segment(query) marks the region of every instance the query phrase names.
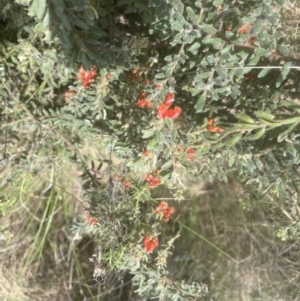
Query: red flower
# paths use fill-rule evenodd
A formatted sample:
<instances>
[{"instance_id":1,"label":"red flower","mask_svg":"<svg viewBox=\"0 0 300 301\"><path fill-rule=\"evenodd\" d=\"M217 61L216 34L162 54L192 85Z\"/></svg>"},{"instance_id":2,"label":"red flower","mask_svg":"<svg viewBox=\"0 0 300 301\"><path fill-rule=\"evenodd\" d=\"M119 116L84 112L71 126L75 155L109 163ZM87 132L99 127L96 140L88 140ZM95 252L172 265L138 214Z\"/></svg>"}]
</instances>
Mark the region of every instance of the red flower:
<instances>
[{"instance_id":1,"label":"red flower","mask_svg":"<svg viewBox=\"0 0 300 301\"><path fill-rule=\"evenodd\" d=\"M161 180L158 178L153 178L153 179L150 183L150 187L155 187L161 185Z\"/></svg>"},{"instance_id":2,"label":"red flower","mask_svg":"<svg viewBox=\"0 0 300 301\"><path fill-rule=\"evenodd\" d=\"M173 119L177 118L180 114L181 114L182 110L180 107L176 106L175 105L174 109L169 109L169 106L165 104L160 104L158 110L158 116L160 119L164 119L168 117L168 118Z\"/></svg>"},{"instance_id":3,"label":"red flower","mask_svg":"<svg viewBox=\"0 0 300 301\"><path fill-rule=\"evenodd\" d=\"M146 180L147 182L151 182L153 180L154 176L151 174L147 174L146 176Z\"/></svg>"},{"instance_id":4,"label":"red flower","mask_svg":"<svg viewBox=\"0 0 300 301\"><path fill-rule=\"evenodd\" d=\"M156 249L159 244L159 241L157 237L153 238L149 237L151 236L146 236L144 240L144 244L146 251L146 252L150 253L151 252L155 249Z\"/></svg>"},{"instance_id":5,"label":"red flower","mask_svg":"<svg viewBox=\"0 0 300 301\"><path fill-rule=\"evenodd\" d=\"M213 126L215 122L214 119L209 119L208 121L208 125L209 125Z\"/></svg>"},{"instance_id":6,"label":"red flower","mask_svg":"<svg viewBox=\"0 0 300 301\"><path fill-rule=\"evenodd\" d=\"M90 226L94 226L96 225L100 222L99 218L91 216L90 213L87 213L86 215L88 224L92 225Z\"/></svg>"},{"instance_id":7,"label":"red flower","mask_svg":"<svg viewBox=\"0 0 300 301\"><path fill-rule=\"evenodd\" d=\"M155 210L155 212L159 214L162 213L163 217L166 223L167 222L168 222L170 218L171 215L175 212L175 208L173 207L169 207L169 204L166 202L164 201L163 200Z\"/></svg>"},{"instance_id":8,"label":"red flower","mask_svg":"<svg viewBox=\"0 0 300 301\"><path fill-rule=\"evenodd\" d=\"M221 133L225 130L219 126L215 126L217 127L214 127L214 132L217 133Z\"/></svg>"},{"instance_id":9,"label":"red flower","mask_svg":"<svg viewBox=\"0 0 300 301\"><path fill-rule=\"evenodd\" d=\"M173 214L175 210L174 207L168 207L164 212L164 214L163 212L165 222L168 222L170 218L171 214Z\"/></svg>"},{"instance_id":10,"label":"red flower","mask_svg":"<svg viewBox=\"0 0 300 301\"><path fill-rule=\"evenodd\" d=\"M132 183L128 181L124 181L123 184L125 188L125 189L129 189L132 185Z\"/></svg>"},{"instance_id":11,"label":"red flower","mask_svg":"<svg viewBox=\"0 0 300 301\"><path fill-rule=\"evenodd\" d=\"M187 149L188 157L187 155L188 160L194 160L196 157L196 152L193 148L189 148Z\"/></svg>"},{"instance_id":12,"label":"red flower","mask_svg":"<svg viewBox=\"0 0 300 301\"><path fill-rule=\"evenodd\" d=\"M161 185L161 180L157 177L156 177L151 174L147 174L146 177L146 181L150 183L150 187L155 187Z\"/></svg>"},{"instance_id":13,"label":"red flower","mask_svg":"<svg viewBox=\"0 0 300 301\"><path fill-rule=\"evenodd\" d=\"M142 107L141 108L146 106L149 110L150 109L154 106L153 105L152 101L145 99L140 99L138 102L138 107Z\"/></svg>"},{"instance_id":14,"label":"red flower","mask_svg":"<svg viewBox=\"0 0 300 301\"><path fill-rule=\"evenodd\" d=\"M214 119L209 119L208 122L207 126L207 130L210 132L221 133L225 130L219 126L216 126L214 125L215 123Z\"/></svg>"},{"instance_id":15,"label":"red flower","mask_svg":"<svg viewBox=\"0 0 300 301\"><path fill-rule=\"evenodd\" d=\"M144 156L151 156L151 152L147 150L143 150L142 153Z\"/></svg>"},{"instance_id":16,"label":"red flower","mask_svg":"<svg viewBox=\"0 0 300 301\"><path fill-rule=\"evenodd\" d=\"M164 104L169 107L171 106L175 99L174 96L176 96L172 93L168 93L166 97L165 98Z\"/></svg>"},{"instance_id":17,"label":"red flower","mask_svg":"<svg viewBox=\"0 0 300 301\"><path fill-rule=\"evenodd\" d=\"M145 82L146 85L150 85L150 83L151 83L149 79L146 79Z\"/></svg>"},{"instance_id":18,"label":"red flower","mask_svg":"<svg viewBox=\"0 0 300 301\"><path fill-rule=\"evenodd\" d=\"M90 88L90 84L95 81L94 80L97 76L97 74L95 70L90 70L88 73L86 72L85 71L82 66L81 66L79 70L80 78L81 79L83 83L83 87L86 89Z\"/></svg>"},{"instance_id":19,"label":"red flower","mask_svg":"<svg viewBox=\"0 0 300 301\"><path fill-rule=\"evenodd\" d=\"M244 24L238 31L239 34L249 33L253 26L253 23L248 22Z\"/></svg>"}]
</instances>

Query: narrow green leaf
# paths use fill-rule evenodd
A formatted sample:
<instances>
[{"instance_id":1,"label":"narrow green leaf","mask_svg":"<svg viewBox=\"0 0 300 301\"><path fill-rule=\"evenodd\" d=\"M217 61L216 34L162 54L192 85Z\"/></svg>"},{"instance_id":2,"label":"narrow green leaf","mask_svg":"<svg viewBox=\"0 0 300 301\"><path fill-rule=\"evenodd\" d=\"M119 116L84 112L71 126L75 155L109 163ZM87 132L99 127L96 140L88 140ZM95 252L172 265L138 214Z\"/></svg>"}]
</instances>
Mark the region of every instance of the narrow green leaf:
<instances>
[{"instance_id":1,"label":"narrow green leaf","mask_svg":"<svg viewBox=\"0 0 300 301\"><path fill-rule=\"evenodd\" d=\"M261 78L267 75L272 69L267 67L267 66L261 70L257 76L259 78Z\"/></svg>"},{"instance_id":2,"label":"narrow green leaf","mask_svg":"<svg viewBox=\"0 0 300 301\"><path fill-rule=\"evenodd\" d=\"M254 124L255 122L251 117L243 113L237 113L236 112L235 117L238 119L245 122Z\"/></svg>"},{"instance_id":3,"label":"narrow green leaf","mask_svg":"<svg viewBox=\"0 0 300 301\"><path fill-rule=\"evenodd\" d=\"M299 123L295 123L286 130L280 134L278 136L277 140L278 142L282 142L288 135L289 133L293 131L298 124Z\"/></svg>"},{"instance_id":4,"label":"narrow green leaf","mask_svg":"<svg viewBox=\"0 0 300 301\"><path fill-rule=\"evenodd\" d=\"M252 130L260 128L262 126L255 124L243 123L239 123L235 125L237 126L237 128L241 130Z\"/></svg>"},{"instance_id":5,"label":"narrow green leaf","mask_svg":"<svg viewBox=\"0 0 300 301\"><path fill-rule=\"evenodd\" d=\"M249 135L245 138L248 140L253 141L257 140L263 136L265 132L265 127L264 127L260 129L255 133L250 135Z\"/></svg>"},{"instance_id":6,"label":"narrow green leaf","mask_svg":"<svg viewBox=\"0 0 300 301\"><path fill-rule=\"evenodd\" d=\"M211 34L215 34L217 31L217 29L210 25L206 24L205 24L201 26L201 29L206 33Z\"/></svg>"},{"instance_id":7,"label":"narrow green leaf","mask_svg":"<svg viewBox=\"0 0 300 301\"><path fill-rule=\"evenodd\" d=\"M290 71L290 68L292 64L292 62L287 62L284 66L284 67L279 76L276 82L276 87L278 88L281 84L286 78Z\"/></svg>"},{"instance_id":8,"label":"narrow green leaf","mask_svg":"<svg viewBox=\"0 0 300 301\"><path fill-rule=\"evenodd\" d=\"M191 7L188 6L186 9L186 11L190 20L194 25L198 25L198 22L197 17L194 11Z\"/></svg>"},{"instance_id":9,"label":"narrow green leaf","mask_svg":"<svg viewBox=\"0 0 300 301\"><path fill-rule=\"evenodd\" d=\"M206 93L203 93L198 99L197 103L196 104L196 113L202 112L206 102Z\"/></svg>"},{"instance_id":10,"label":"narrow green leaf","mask_svg":"<svg viewBox=\"0 0 300 301\"><path fill-rule=\"evenodd\" d=\"M230 147L236 144L242 137L242 133L239 133L235 135L229 139L225 142L225 145Z\"/></svg>"},{"instance_id":11,"label":"narrow green leaf","mask_svg":"<svg viewBox=\"0 0 300 301\"><path fill-rule=\"evenodd\" d=\"M271 120L270 121L274 119L275 117L276 116L268 112L262 111L256 111L255 113L257 117L267 120Z\"/></svg>"}]
</instances>

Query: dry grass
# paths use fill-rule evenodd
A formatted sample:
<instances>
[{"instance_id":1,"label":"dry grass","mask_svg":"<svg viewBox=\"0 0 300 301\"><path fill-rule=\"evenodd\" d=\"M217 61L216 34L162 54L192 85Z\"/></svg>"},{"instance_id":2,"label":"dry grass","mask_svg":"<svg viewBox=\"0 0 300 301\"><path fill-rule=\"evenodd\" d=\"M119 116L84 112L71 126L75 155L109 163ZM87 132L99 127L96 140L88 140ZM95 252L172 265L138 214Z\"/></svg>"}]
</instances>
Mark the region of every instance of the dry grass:
<instances>
[{"instance_id":1,"label":"dry grass","mask_svg":"<svg viewBox=\"0 0 300 301\"><path fill-rule=\"evenodd\" d=\"M193 233L185 227L181 227L181 238L177 243L171 266L174 274L179 279L183 277L187 281L200 281L212 273L215 277L212 285L211 296L215 300L247 301L258 300L267 301L296 300L296 296L299 291L299 278L300 264L297 255L300 246L299 242L282 242L276 237L275 232L284 221L285 216L280 216L280 211L275 203L267 204L251 198L245 192L243 187L235 180L231 180L229 184L219 183L212 183L203 188L209 193L181 204L177 220L200 235ZM241 197L248 198L247 202L240 201ZM210 245L205 239L216 246Z\"/></svg>"},{"instance_id":2,"label":"dry grass","mask_svg":"<svg viewBox=\"0 0 300 301\"><path fill-rule=\"evenodd\" d=\"M215 279L212 283L211 296L214 300L265 301L295 300L300 277L299 248L299 242L282 242L273 234L286 219L275 203L269 204L253 199L236 180L232 180L227 184L216 182L202 186L192 184L186 200L176 205L176 217L163 229L162 237L181 231L181 236L176 242L176 247L169 263L172 278L176 280L183 279L188 282L200 281L212 273ZM138 300L130 284L130 276L124 271L122 283L114 273L108 275L105 289L93 280L93 266L89 261L95 251L95 245L92 236L85 236L77 242L73 242L70 230L72 224L84 212L73 197L78 191L74 182L66 180L71 172L77 173L71 165L66 167L57 180L57 184L65 181L63 190L56 186L42 193L47 185L45 181L30 181L15 204L14 209L1 219L1 254L0 293L3 299L8 301L23 300L100 300ZM158 195L165 196L162 188ZM242 198L248 198L246 202L241 201Z\"/></svg>"}]
</instances>

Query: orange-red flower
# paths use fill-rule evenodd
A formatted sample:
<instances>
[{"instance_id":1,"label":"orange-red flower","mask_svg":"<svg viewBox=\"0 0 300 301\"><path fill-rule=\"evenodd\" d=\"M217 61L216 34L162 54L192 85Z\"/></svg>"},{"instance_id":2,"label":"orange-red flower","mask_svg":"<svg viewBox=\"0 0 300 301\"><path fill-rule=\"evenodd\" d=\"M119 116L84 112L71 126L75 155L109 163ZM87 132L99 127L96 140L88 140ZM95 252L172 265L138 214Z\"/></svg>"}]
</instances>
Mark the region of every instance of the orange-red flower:
<instances>
[{"instance_id":1,"label":"orange-red flower","mask_svg":"<svg viewBox=\"0 0 300 301\"><path fill-rule=\"evenodd\" d=\"M208 121L208 125L214 126L214 122L215 123L214 119L209 119Z\"/></svg>"},{"instance_id":2,"label":"orange-red flower","mask_svg":"<svg viewBox=\"0 0 300 301\"><path fill-rule=\"evenodd\" d=\"M131 188L132 184L132 183L128 181L124 181L123 184L125 188L126 189L127 189Z\"/></svg>"},{"instance_id":3,"label":"orange-red flower","mask_svg":"<svg viewBox=\"0 0 300 301\"><path fill-rule=\"evenodd\" d=\"M244 24L243 25L238 31L239 34L249 33L252 29L253 27L253 23L249 22L248 22Z\"/></svg>"},{"instance_id":4,"label":"orange-red flower","mask_svg":"<svg viewBox=\"0 0 300 301\"><path fill-rule=\"evenodd\" d=\"M79 70L80 78L81 79L83 83L83 87L86 89L90 88L91 83L93 83L95 78L97 77L97 72L94 70L93 69L88 72L86 72L83 68L83 66L81 66Z\"/></svg>"},{"instance_id":5,"label":"orange-red flower","mask_svg":"<svg viewBox=\"0 0 300 301\"><path fill-rule=\"evenodd\" d=\"M162 214L165 221L166 222L168 222L170 218L171 215L175 212L175 208L174 207L170 207L168 203L164 201L163 200L155 210L156 213L161 214Z\"/></svg>"},{"instance_id":6,"label":"orange-red flower","mask_svg":"<svg viewBox=\"0 0 300 301\"><path fill-rule=\"evenodd\" d=\"M168 118L173 119L175 119L181 114L182 110L180 107L176 106L175 105L174 109L169 109L169 106L165 104L160 104L158 110L158 116L160 119L164 119L168 117Z\"/></svg>"},{"instance_id":7,"label":"orange-red flower","mask_svg":"<svg viewBox=\"0 0 300 301\"><path fill-rule=\"evenodd\" d=\"M151 174L147 174L146 177L146 181L150 183L150 187L155 187L161 185L161 180L157 177L156 177Z\"/></svg>"},{"instance_id":8,"label":"orange-red flower","mask_svg":"<svg viewBox=\"0 0 300 301\"><path fill-rule=\"evenodd\" d=\"M150 83L151 83L149 79L145 79L145 83L146 85L150 85Z\"/></svg>"},{"instance_id":9,"label":"orange-red flower","mask_svg":"<svg viewBox=\"0 0 300 301\"><path fill-rule=\"evenodd\" d=\"M142 153L144 156L151 156L151 152L147 150L143 150Z\"/></svg>"},{"instance_id":10,"label":"orange-red flower","mask_svg":"<svg viewBox=\"0 0 300 301\"><path fill-rule=\"evenodd\" d=\"M151 238L150 236L146 236L144 240L144 244L146 251L146 252L150 253L151 252L158 247L159 243L159 241L157 237Z\"/></svg>"},{"instance_id":11,"label":"orange-red flower","mask_svg":"<svg viewBox=\"0 0 300 301\"><path fill-rule=\"evenodd\" d=\"M145 99L141 99L138 101L138 105L137 103L138 107L142 108L145 107L147 107L149 109L150 109L154 106L153 105L152 101Z\"/></svg>"},{"instance_id":12,"label":"orange-red flower","mask_svg":"<svg viewBox=\"0 0 300 301\"><path fill-rule=\"evenodd\" d=\"M187 155L188 160L194 160L196 157L196 152L193 148L189 148L187 149L188 157Z\"/></svg>"},{"instance_id":13,"label":"orange-red flower","mask_svg":"<svg viewBox=\"0 0 300 301\"><path fill-rule=\"evenodd\" d=\"M225 130L219 126L215 126L217 127L214 127L214 132L217 133L221 133Z\"/></svg>"},{"instance_id":14,"label":"orange-red flower","mask_svg":"<svg viewBox=\"0 0 300 301\"><path fill-rule=\"evenodd\" d=\"M175 99L175 95L172 93L168 93L165 98L164 105L168 106L169 107L172 105Z\"/></svg>"},{"instance_id":15,"label":"orange-red flower","mask_svg":"<svg viewBox=\"0 0 300 301\"><path fill-rule=\"evenodd\" d=\"M94 226L96 225L100 222L99 218L89 215L91 214L89 213L86 214L88 224L92 225L90 226Z\"/></svg>"},{"instance_id":16,"label":"orange-red flower","mask_svg":"<svg viewBox=\"0 0 300 301\"><path fill-rule=\"evenodd\" d=\"M208 122L207 126L207 130L210 132L221 133L225 130L219 126L216 126L214 125L215 123L214 119L209 119Z\"/></svg>"}]
</instances>

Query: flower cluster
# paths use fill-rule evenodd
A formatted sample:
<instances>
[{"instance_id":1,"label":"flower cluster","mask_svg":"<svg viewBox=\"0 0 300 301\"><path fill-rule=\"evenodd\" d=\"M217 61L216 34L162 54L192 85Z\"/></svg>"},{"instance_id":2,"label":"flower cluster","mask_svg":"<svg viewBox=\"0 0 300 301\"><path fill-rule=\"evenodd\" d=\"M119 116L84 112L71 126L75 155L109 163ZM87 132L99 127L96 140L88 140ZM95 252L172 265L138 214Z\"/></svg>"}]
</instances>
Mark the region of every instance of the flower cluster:
<instances>
[{"instance_id":1,"label":"flower cluster","mask_svg":"<svg viewBox=\"0 0 300 301\"><path fill-rule=\"evenodd\" d=\"M147 174L146 177L146 181L150 183L150 187L155 187L161 185L161 181L158 177L151 174Z\"/></svg>"},{"instance_id":2,"label":"flower cluster","mask_svg":"<svg viewBox=\"0 0 300 301\"><path fill-rule=\"evenodd\" d=\"M169 204L166 202L164 201L163 200L155 210L156 213L161 214L162 214L163 218L164 218L165 222L168 222L170 218L171 215L175 212L175 208L173 207L169 207Z\"/></svg>"},{"instance_id":3,"label":"flower cluster","mask_svg":"<svg viewBox=\"0 0 300 301\"><path fill-rule=\"evenodd\" d=\"M95 70L93 70L93 69L88 72L85 71L82 66L81 66L79 70L80 77L78 78L82 81L84 89L89 89L92 82L93 84L94 80L97 76L97 74Z\"/></svg>"},{"instance_id":4,"label":"flower cluster","mask_svg":"<svg viewBox=\"0 0 300 301\"><path fill-rule=\"evenodd\" d=\"M188 153L187 159L192 161L193 160L196 158L196 151L192 148L188 148L187 151L187 155Z\"/></svg>"},{"instance_id":5,"label":"flower cluster","mask_svg":"<svg viewBox=\"0 0 300 301\"><path fill-rule=\"evenodd\" d=\"M156 249L159 244L159 241L157 237L151 238L150 236L146 236L144 240L144 244L146 251L146 252L150 253L151 252L155 249Z\"/></svg>"},{"instance_id":6,"label":"flower cluster","mask_svg":"<svg viewBox=\"0 0 300 301\"><path fill-rule=\"evenodd\" d=\"M90 215L90 213L86 213L86 216L88 224L92 225L90 226L94 226L96 225L100 222L99 218L95 217Z\"/></svg>"},{"instance_id":7,"label":"flower cluster","mask_svg":"<svg viewBox=\"0 0 300 301\"><path fill-rule=\"evenodd\" d=\"M225 130L219 126L215 126L215 120L213 119L209 119L208 122L207 126L207 130L210 132L221 133Z\"/></svg>"},{"instance_id":8,"label":"flower cluster","mask_svg":"<svg viewBox=\"0 0 300 301\"><path fill-rule=\"evenodd\" d=\"M180 107L176 106L174 108L170 108L172 105L175 99L173 98L175 97L173 93L168 93L165 99L164 103L160 104L158 110L158 116L160 119L164 119L168 117L168 118L173 119L177 118L180 114L181 114L182 110Z\"/></svg>"},{"instance_id":9,"label":"flower cluster","mask_svg":"<svg viewBox=\"0 0 300 301\"><path fill-rule=\"evenodd\" d=\"M142 107L148 107L146 108L150 109L154 106L153 105L152 101L151 101L147 99L146 98L146 92L144 91L140 91L139 96L138 105L137 103L138 107L144 108Z\"/></svg>"}]
</instances>

